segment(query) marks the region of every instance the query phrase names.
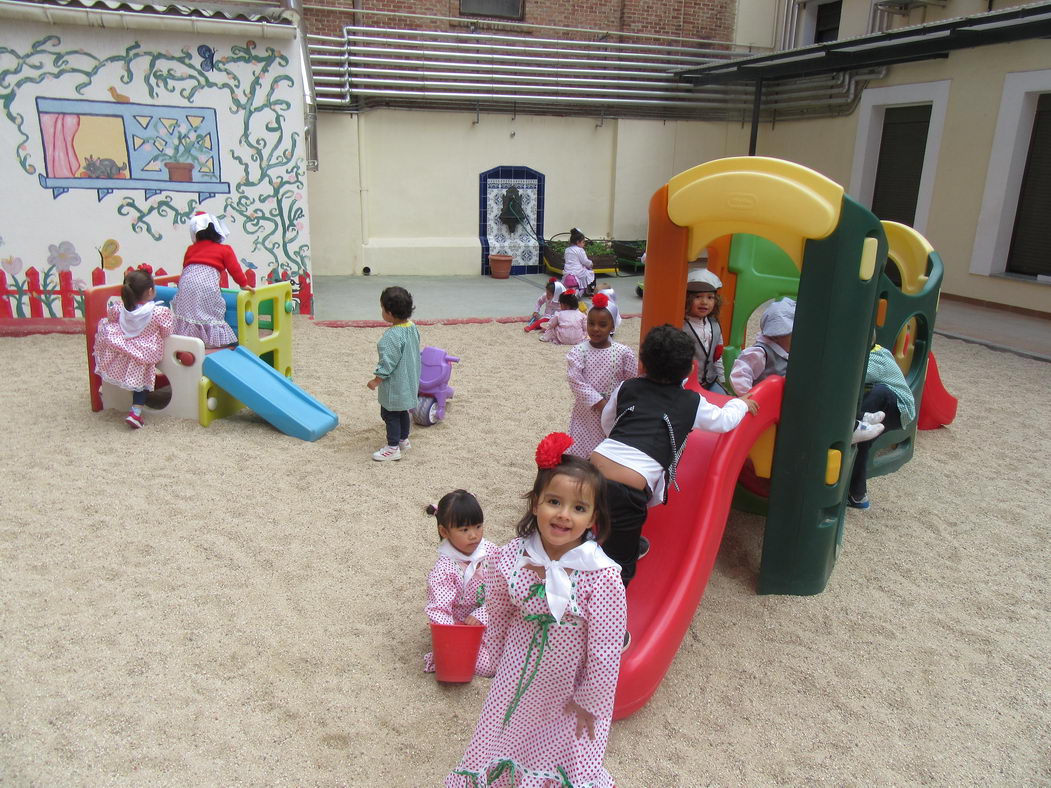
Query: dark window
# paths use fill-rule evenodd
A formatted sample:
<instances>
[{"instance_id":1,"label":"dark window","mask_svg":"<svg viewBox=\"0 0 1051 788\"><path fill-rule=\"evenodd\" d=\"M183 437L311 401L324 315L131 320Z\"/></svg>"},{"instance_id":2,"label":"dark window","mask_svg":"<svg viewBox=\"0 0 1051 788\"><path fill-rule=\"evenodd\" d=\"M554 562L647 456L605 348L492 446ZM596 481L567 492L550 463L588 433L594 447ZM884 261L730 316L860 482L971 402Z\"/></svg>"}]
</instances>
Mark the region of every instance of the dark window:
<instances>
[{"instance_id":1,"label":"dark window","mask_svg":"<svg viewBox=\"0 0 1051 788\"><path fill-rule=\"evenodd\" d=\"M524 11L524 0L460 0L460 15L475 15L519 20L523 19Z\"/></svg>"},{"instance_id":2,"label":"dark window","mask_svg":"<svg viewBox=\"0 0 1051 788\"><path fill-rule=\"evenodd\" d=\"M914 221L932 106L928 104L919 106L893 107L885 109L881 143L872 200L872 211L880 220L890 220L911 226Z\"/></svg>"},{"instance_id":3,"label":"dark window","mask_svg":"<svg viewBox=\"0 0 1051 788\"><path fill-rule=\"evenodd\" d=\"M836 1L823 3L818 6L816 12L815 34L814 43L834 41L838 39L842 4L842 0L834 0Z\"/></svg>"},{"instance_id":4,"label":"dark window","mask_svg":"<svg viewBox=\"0 0 1051 788\"><path fill-rule=\"evenodd\" d=\"M1007 272L1028 275L1051 275L1051 161L1051 93L1039 95L1025 170L1019 195L1014 229L1006 267Z\"/></svg>"}]
</instances>

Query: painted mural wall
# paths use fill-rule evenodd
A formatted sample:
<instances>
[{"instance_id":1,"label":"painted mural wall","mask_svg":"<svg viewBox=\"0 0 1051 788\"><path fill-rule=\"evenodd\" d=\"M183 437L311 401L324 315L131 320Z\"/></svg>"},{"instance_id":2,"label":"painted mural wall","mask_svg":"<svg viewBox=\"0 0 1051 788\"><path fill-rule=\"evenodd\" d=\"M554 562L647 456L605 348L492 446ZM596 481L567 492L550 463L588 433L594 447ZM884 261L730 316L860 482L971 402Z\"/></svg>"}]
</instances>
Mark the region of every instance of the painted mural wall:
<instances>
[{"instance_id":1,"label":"painted mural wall","mask_svg":"<svg viewBox=\"0 0 1051 788\"><path fill-rule=\"evenodd\" d=\"M367 266L374 275L479 275L482 271L484 250L479 231L479 176L495 167L525 167L545 176L544 234L549 238L580 226L590 237L634 240L646 237L648 204L653 192L678 172L712 158L746 153L749 129L736 124L672 121L621 120L487 114L375 110L360 114L324 113L319 114L319 155L322 170L310 175L311 207L315 228L313 250L314 270L317 275L357 275Z\"/></svg>"},{"instance_id":2,"label":"painted mural wall","mask_svg":"<svg viewBox=\"0 0 1051 788\"><path fill-rule=\"evenodd\" d=\"M118 283L127 267L144 263L177 274L190 239L184 223L199 208L222 217L231 229L230 244L253 279L291 278L303 312L310 310L310 251L300 71L292 39L259 40L207 33L207 22L195 32L169 33L6 22L0 66L0 318L82 316L82 290L94 284Z\"/></svg>"}]
</instances>

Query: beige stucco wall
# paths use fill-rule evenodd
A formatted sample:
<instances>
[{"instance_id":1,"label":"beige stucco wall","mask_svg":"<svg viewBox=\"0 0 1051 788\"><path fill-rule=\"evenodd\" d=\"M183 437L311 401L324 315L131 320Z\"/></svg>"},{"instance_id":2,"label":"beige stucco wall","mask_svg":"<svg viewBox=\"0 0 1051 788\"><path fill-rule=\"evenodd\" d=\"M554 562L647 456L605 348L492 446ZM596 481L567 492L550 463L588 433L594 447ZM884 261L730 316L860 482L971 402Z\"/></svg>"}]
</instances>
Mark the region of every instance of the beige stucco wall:
<instances>
[{"instance_id":1,"label":"beige stucco wall","mask_svg":"<svg viewBox=\"0 0 1051 788\"><path fill-rule=\"evenodd\" d=\"M727 147L739 134L728 124L504 115L380 110L357 115L322 112L318 127L320 170L310 178L312 220L319 226L312 249L313 272L318 275L360 274L366 265L377 275L414 274L472 275L480 271L481 245L478 236L478 175L496 166L526 166L545 174L545 235L549 237L579 226L591 237L645 238L648 202L654 191L678 172L709 159L744 152L739 139L733 151Z\"/></svg>"},{"instance_id":2,"label":"beige stucco wall","mask_svg":"<svg viewBox=\"0 0 1051 788\"><path fill-rule=\"evenodd\" d=\"M477 274L482 250L478 237L478 175L499 165L526 165L546 175L546 237L580 226L592 237L645 238L648 204L653 192L675 174L706 160L747 153L748 123L674 122L521 116L451 113L382 110L359 115L323 113L320 117L321 172L310 178L310 200L314 226L312 255L314 274L359 274L366 264L377 274ZM952 53L950 58L892 67L884 79L868 83L869 89L946 81L949 87L944 127L932 183L931 205L925 233L946 264L944 292L1051 313L1051 289L1046 285L1003 276L971 274L971 261L1005 74L1048 68L1045 41L1030 41ZM850 188L860 111L842 117L761 124L757 153L797 161Z\"/></svg>"},{"instance_id":3,"label":"beige stucco wall","mask_svg":"<svg viewBox=\"0 0 1051 788\"><path fill-rule=\"evenodd\" d=\"M885 79L868 83L868 89L949 80L950 86L945 122L934 180L930 214L925 233L945 264L944 292L1051 313L1051 286L1000 276L970 274L971 258L1005 74L1049 67L1046 42L1033 41L954 52L949 58L892 67ZM786 158L809 166L848 187L860 114L856 112L846 117L761 124L757 154Z\"/></svg>"}]
</instances>

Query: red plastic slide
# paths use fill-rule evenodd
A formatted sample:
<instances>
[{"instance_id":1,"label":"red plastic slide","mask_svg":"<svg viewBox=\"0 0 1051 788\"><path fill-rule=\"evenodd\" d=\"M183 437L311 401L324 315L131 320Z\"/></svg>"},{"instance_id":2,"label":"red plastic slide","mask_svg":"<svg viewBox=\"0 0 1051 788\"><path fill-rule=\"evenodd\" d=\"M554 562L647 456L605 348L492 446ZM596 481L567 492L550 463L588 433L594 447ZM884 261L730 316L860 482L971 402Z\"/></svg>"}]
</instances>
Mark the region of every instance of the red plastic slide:
<instances>
[{"instance_id":1,"label":"red plastic slide","mask_svg":"<svg viewBox=\"0 0 1051 788\"><path fill-rule=\"evenodd\" d=\"M934 353L930 352L928 356L928 363L917 426L921 430L930 430L937 429L952 423L956 415L958 403L957 399L947 392L941 380Z\"/></svg>"},{"instance_id":2,"label":"red plastic slide","mask_svg":"<svg viewBox=\"0 0 1051 788\"><path fill-rule=\"evenodd\" d=\"M626 718L644 705L656 690L667 671L695 614L719 549L739 473L752 445L769 426L779 420L784 378L772 375L752 391L761 408L757 416L748 416L730 433L718 434L696 430L691 434L677 473L679 490L671 490L668 504L651 509L643 533L652 542L649 554L638 565L637 574L628 589L628 623L633 642L622 658L613 718ZM703 392L712 403L721 404L730 397Z\"/></svg>"}]
</instances>

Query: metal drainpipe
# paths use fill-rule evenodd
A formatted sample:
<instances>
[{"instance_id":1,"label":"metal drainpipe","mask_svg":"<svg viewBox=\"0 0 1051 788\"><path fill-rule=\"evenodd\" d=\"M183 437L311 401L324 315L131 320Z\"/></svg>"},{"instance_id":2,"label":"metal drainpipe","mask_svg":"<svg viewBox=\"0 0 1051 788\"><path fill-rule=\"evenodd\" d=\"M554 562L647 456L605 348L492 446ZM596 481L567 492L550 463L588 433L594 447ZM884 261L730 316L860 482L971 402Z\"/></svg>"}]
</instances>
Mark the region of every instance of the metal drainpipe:
<instances>
[{"instance_id":1,"label":"metal drainpipe","mask_svg":"<svg viewBox=\"0 0 1051 788\"><path fill-rule=\"evenodd\" d=\"M748 156L752 156L756 155L759 118L761 108L763 79L757 78L755 84L754 97L751 122L749 150Z\"/></svg>"},{"instance_id":2,"label":"metal drainpipe","mask_svg":"<svg viewBox=\"0 0 1051 788\"><path fill-rule=\"evenodd\" d=\"M319 162L317 140L317 104L311 69L307 34L301 0L284 0L285 7L294 13L300 58L304 96L304 138L306 153L306 170L313 172L319 171Z\"/></svg>"}]
</instances>

